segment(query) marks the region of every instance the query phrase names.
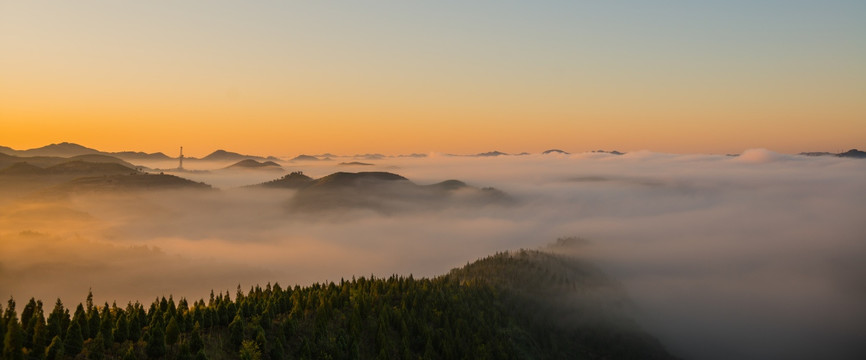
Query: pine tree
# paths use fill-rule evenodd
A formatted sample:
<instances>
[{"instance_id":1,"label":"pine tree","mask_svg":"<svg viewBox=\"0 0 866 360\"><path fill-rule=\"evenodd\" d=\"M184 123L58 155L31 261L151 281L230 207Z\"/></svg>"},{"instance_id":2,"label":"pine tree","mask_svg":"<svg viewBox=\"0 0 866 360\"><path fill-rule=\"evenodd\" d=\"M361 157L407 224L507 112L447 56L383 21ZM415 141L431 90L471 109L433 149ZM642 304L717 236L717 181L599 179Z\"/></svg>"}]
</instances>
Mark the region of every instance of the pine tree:
<instances>
[{"instance_id":1,"label":"pine tree","mask_svg":"<svg viewBox=\"0 0 866 360\"><path fill-rule=\"evenodd\" d=\"M63 353L68 356L73 357L80 353L83 348L83 344L84 340L79 322L75 321L72 321L69 328L66 332L67 334L64 343L64 349Z\"/></svg>"},{"instance_id":2,"label":"pine tree","mask_svg":"<svg viewBox=\"0 0 866 360\"><path fill-rule=\"evenodd\" d=\"M165 329L165 341L168 346L172 347L176 344L179 339L180 334L177 322L175 317L172 317Z\"/></svg>"},{"instance_id":3,"label":"pine tree","mask_svg":"<svg viewBox=\"0 0 866 360\"><path fill-rule=\"evenodd\" d=\"M29 359L34 360L39 360L43 358L45 354L45 350L48 342L48 332L46 324L44 322L44 317L39 308L37 315L31 318L31 323L34 323L33 328L33 337L31 343L32 344L29 355Z\"/></svg>"},{"instance_id":4,"label":"pine tree","mask_svg":"<svg viewBox=\"0 0 866 360\"><path fill-rule=\"evenodd\" d=\"M248 340L244 340L242 343L241 348L239 352L239 358L242 360L261 360L261 352L259 349L258 344L254 341Z\"/></svg>"},{"instance_id":5,"label":"pine tree","mask_svg":"<svg viewBox=\"0 0 866 360\"><path fill-rule=\"evenodd\" d=\"M88 330L88 335L84 339L95 338L99 332L101 328L101 319L98 307L91 306L88 310L87 314Z\"/></svg>"},{"instance_id":6,"label":"pine tree","mask_svg":"<svg viewBox=\"0 0 866 360\"><path fill-rule=\"evenodd\" d=\"M139 340L141 336L141 332L142 328L140 320L140 317L135 314L131 314L128 318L127 333L128 340L135 342Z\"/></svg>"},{"instance_id":7,"label":"pine tree","mask_svg":"<svg viewBox=\"0 0 866 360\"><path fill-rule=\"evenodd\" d=\"M63 324L63 320L64 316L66 316L64 307L59 297L56 301L55 306L51 313L49 315L47 320L48 336L53 339L57 335L64 336L64 329L69 325L65 326Z\"/></svg>"},{"instance_id":8,"label":"pine tree","mask_svg":"<svg viewBox=\"0 0 866 360\"><path fill-rule=\"evenodd\" d=\"M24 358L23 350L24 340L24 333L14 315L11 319L7 320L7 324L5 334L3 353L3 359L10 360L23 360Z\"/></svg>"},{"instance_id":9,"label":"pine tree","mask_svg":"<svg viewBox=\"0 0 866 360\"><path fill-rule=\"evenodd\" d=\"M51 344L46 348L44 356L46 360L58 360L62 358L64 351L63 346L64 348L63 342L60 336L58 334L52 338Z\"/></svg>"},{"instance_id":10,"label":"pine tree","mask_svg":"<svg viewBox=\"0 0 866 360\"><path fill-rule=\"evenodd\" d=\"M72 321L78 323L79 327L79 331L83 339L88 338L89 330L89 324L87 320L86 312L83 305L79 303L73 316ZM74 353L73 356L78 354ZM68 328L67 331L68 334Z\"/></svg>"},{"instance_id":11,"label":"pine tree","mask_svg":"<svg viewBox=\"0 0 866 360\"><path fill-rule=\"evenodd\" d=\"M100 360L105 357L105 340L101 331L95 336L95 338L87 342L86 341L87 355L88 359Z\"/></svg>"},{"instance_id":12,"label":"pine tree","mask_svg":"<svg viewBox=\"0 0 866 360\"><path fill-rule=\"evenodd\" d=\"M189 346L190 344L190 349L193 354L197 353L204 348L203 340L201 336L200 329L200 323L196 322L190 335Z\"/></svg>"},{"instance_id":13,"label":"pine tree","mask_svg":"<svg viewBox=\"0 0 866 360\"><path fill-rule=\"evenodd\" d=\"M132 344L130 344L126 349L123 356L122 360L137 360L137 357L134 348Z\"/></svg>"},{"instance_id":14,"label":"pine tree","mask_svg":"<svg viewBox=\"0 0 866 360\"><path fill-rule=\"evenodd\" d=\"M107 303L106 303L104 307L100 322L100 333L102 333L104 345L105 349L109 348L114 341L113 333L114 325L114 320L112 316Z\"/></svg>"},{"instance_id":15,"label":"pine tree","mask_svg":"<svg viewBox=\"0 0 866 360\"><path fill-rule=\"evenodd\" d=\"M161 321L157 320L155 324L150 327L146 350L147 355L152 358L164 356L166 352L165 334Z\"/></svg>"},{"instance_id":16,"label":"pine tree","mask_svg":"<svg viewBox=\"0 0 866 360\"><path fill-rule=\"evenodd\" d=\"M244 339L244 322L240 314L235 316L233 321L229 324L230 342L233 348L239 349Z\"/></svg>"},{"instance_id":17,"label":"pine tree","mask_svg":"<svg viewBox=\"0 0 866 360\"><path fill-rule=\"evenodd\" d=\"M115 324L114 331L114 342L122 343L128 339L128 332L129 332L128 328L127 317L126 313L121 312L117 317L117 320Z\"/></svg>"}]
</instances>

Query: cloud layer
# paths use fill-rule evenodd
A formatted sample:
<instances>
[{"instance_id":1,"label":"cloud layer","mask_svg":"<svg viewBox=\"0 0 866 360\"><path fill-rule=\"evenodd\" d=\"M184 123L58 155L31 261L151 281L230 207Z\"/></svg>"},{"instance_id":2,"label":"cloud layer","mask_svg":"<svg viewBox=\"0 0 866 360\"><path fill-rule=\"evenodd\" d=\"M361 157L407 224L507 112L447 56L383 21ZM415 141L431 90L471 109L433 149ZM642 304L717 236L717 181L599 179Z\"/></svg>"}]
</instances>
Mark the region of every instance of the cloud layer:
<instances>
[{"instance_id":1,"label":"cloud layer","mask_svg":"<svg viewBox=\"0 0 866 360\"><path fill-rule=\"evenodd\" d=\"M309 214L287 207L293 191L234 189L230 187L268 180L276 175L233 173L188 174L190 179L212 183L224 189L216 192L87 195L60 202L7 198L0 213L0 290L19 299L35 296L47 301L59 296L69 303L80 301L90 287L98 299L123 303L163 295L205 297L211 288L217 291L273 282L290 285L367 275L411 274L432 277L467 262L501 250L539 247L565 236L577 236L589 240L585 255L623 284L642 311L640 321L675 353L688 358L854 358L862 353L866 330L866 263L866 227L862 215L866 206L866 161L792 156L752 149L737 157L639 152L618 156L600 153L484 158L451 157L434 154L422 159L398 158L381 160L371 169L395 172L421 185L457 178L477 187L493 186L510 194L516 202L490 205L464 204L428 209L420 202L417 210L388 215L364 209L337 214ZM316 177L346 169L329 163L286 167Z\"/></svg>"}]
</instances>

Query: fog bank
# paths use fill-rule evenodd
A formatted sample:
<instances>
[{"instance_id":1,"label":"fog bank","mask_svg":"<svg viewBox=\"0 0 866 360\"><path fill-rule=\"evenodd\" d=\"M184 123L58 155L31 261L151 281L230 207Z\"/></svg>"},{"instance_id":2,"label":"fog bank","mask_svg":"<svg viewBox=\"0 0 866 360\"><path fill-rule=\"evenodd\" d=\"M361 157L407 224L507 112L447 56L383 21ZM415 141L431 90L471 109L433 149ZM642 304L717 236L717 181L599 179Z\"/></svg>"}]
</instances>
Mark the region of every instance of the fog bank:
<instances>
[{"instance_id":1,"label":"fog bank","mask_svg":"<svg viewBox=\"0 0 866 360\"><path fill-rule=\"evenodd\" d=\"M738 157L649 153L504 156L490 158L456 157L432 154L426 158L388 158L362 170L395 172L422 186L456 178L478 187L492 186L509 194L515 201L507 204L465 204L431 207L419 202L414 210L388 214L366 208L311 214L287 206L294 190L234 188L277 178L282 174L254 172L214 172L178 175L220 186L220 191L73 195L69 200L41 200L25 197L0 200L0 295L14 295L20 302L33 295L48 302L59 296L69 305L81 301L91 287L97 301L151 301L153 296L173 294L198 300L211 290L222 291L270 282L293 285L373 274L435 276L496 251L540 247L566 235L588 239L584 255L622 283L641 311L641 323L681 357L707 359L856 358L866 353L866 262L866 190L866 160L784 155L762 150L751 150ZM301 171L316 178L337 171L359 171L331 163L283 164L286 171Z\"/></svg>"}]
</instances>

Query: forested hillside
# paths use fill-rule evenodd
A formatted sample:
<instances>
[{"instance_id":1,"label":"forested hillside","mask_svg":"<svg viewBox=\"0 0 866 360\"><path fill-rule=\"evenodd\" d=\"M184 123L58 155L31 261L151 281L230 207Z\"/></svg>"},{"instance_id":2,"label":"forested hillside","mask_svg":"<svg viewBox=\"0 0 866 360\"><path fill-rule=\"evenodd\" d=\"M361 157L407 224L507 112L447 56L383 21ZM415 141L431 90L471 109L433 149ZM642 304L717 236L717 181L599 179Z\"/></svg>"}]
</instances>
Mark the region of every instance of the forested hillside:
<instances>
[{"instance_id":1,"label":"forested hillside","mask_svg":"<svg viewBox=\"0 0 866 360\"><path fill-rule=\"evenodd\" d=\"M52 306L31 298L18 313L17 303L11 298L4 309L0 325L4 359L289 359L550 359L569 358L606 359L629 358L656 359L672 358L655 339L616 315L621 294L604 289L615 288L598 271L562 255L523 250L515 253L500 253L433 279L394 276L387 278L363 277L302 287L284 288L279 285L256 286L245 292L211 294L206 300L159 298L146 306L136 302L125 306L94 304L89 294L85 303L69 308L59 300ZM613 302L611 307L599 307L600 299Z\"/></svg>"}]
</instances>

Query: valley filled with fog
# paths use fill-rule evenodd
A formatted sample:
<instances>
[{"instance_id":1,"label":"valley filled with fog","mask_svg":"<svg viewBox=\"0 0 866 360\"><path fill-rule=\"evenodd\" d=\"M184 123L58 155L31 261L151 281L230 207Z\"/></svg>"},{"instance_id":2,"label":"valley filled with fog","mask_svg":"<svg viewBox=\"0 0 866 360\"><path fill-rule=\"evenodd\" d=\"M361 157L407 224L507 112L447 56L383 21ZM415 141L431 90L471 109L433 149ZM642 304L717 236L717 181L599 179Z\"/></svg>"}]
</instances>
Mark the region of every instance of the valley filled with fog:
<instances>
[{"instance_id":1,"label":"valley filled with fog","mask_svg":"<svg viewBox=\"0 0 866 360\"><path fill-rule=\"evenodd\" d=\"M688 155L636 152L623 155L600 153L465 157L431 154L425 157L384 157L352 165L341 161L281 162L282 170L224 169L230 162L188 162L185 171L170 170L175 161L132 162L139 166L211 185L215 188L147 191L62 191L4 177L0 202L0 293L22 301L34 296L50 304L58 297L68 304L80 302L91 288L98 302L152 301L153 296L204 298L209 292L276 282L288 287L361 276L394 274L433 277L498 251L540 248L567 236L584 239L580 255L620 282L639 310L638 320L675 354L688 358L844 358L861 353L866 332L866 220L866 160L788 155L757 149L736 156ZM415 184L381 193L346 192L326 200L310 193L299 203L302 190L246 186L278 179L294 170L316 180L336 172L378 171L399 174ZM447 180L459 180L467 185L441 196L424 189Z\"/></svg>"}]
</instances>

